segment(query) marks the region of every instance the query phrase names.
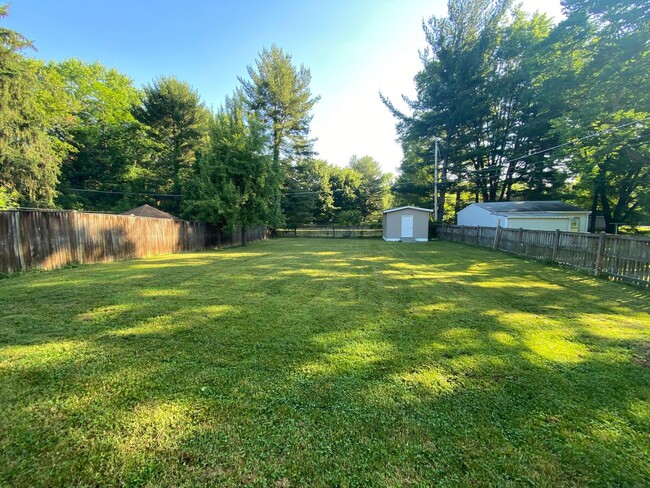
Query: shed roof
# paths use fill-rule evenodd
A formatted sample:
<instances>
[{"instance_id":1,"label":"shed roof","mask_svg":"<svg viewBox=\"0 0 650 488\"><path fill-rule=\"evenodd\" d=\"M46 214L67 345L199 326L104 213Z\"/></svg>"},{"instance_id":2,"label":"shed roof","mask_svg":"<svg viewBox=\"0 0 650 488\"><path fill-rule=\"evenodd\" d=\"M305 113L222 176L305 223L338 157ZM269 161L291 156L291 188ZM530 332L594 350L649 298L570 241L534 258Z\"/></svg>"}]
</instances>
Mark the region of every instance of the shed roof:
<instances>
[{"instance_id":1,"label":"shed roof","mask_svg":"<svg viewBox=\"0 0 650 488\"><path fill-rule=\"evenodd\" d=\"M172 215L147 204L143 205L121 213L121 215L131 215L143 217L158 218L177 220L179 220L178 218Z\"/></svg>"},{"instance_id":2,"label":"shed roof","mask_svg":"<svg viewBox=\"0 0 650 488\"><path fill-rule=\"evenodd\" d=\"M389 209L383 211L384 214L406 209L410 209L432 213L434 212L434 210L428 209L412 206L404 206L400 207L397 207Z\"/></svg>"},{"instance_id":3,"label":"shed roof","mask_svg":"<svg viewBox=\"0 0 650 488\"><path fill-rule=\"evenodd\" d=\"M577 206L560 201L514 201L512 202L493 202L475 203L473 204L492 213L529 213L552 212L589 212Z\"/></svg>"}]
</instances>

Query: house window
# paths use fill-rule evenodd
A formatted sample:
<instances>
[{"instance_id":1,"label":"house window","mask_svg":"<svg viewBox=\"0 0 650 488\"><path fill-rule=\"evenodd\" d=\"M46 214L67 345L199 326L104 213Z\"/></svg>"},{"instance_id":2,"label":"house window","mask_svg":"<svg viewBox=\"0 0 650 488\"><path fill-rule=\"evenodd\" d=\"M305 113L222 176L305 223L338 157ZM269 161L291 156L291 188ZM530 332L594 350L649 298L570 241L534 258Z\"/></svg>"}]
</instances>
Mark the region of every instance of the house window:
<instances>
[{"instance_id":1,"label":"house window","mask_svg":"<svg viewBox=\"0 0 650 488\"><path fill-rule=\"evenodd\" d=\"M571 219L570 224L569 230L572 232L578 232L579 230L579 224L580 220L579 217L575 217Z\"/></svg>"}]
</instances>

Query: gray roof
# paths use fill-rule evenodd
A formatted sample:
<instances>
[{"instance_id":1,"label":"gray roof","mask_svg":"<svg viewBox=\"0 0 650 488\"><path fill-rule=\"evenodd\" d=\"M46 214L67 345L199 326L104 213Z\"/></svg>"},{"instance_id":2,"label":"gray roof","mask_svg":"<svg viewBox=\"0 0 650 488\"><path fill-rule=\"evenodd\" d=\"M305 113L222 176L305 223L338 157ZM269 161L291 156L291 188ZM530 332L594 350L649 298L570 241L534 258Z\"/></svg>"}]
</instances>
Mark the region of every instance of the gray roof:
<instances>
[{"instance_id":1,"label":"gray roof","mask_svg":"<svg viewBox=\"0 0 650 488\"><path fill-rule=\"evenodd\" d=\"M146 204L141 206L121 213L123 215L130 215L143 217L158 218L177 220L179 220L178 218L168 213Z\"/></svg>"},{"instance_id":2,"label":"gray roof","mask_svg":"<svg viewBox=\"0 0 650 488\"><path fill-rule=\"evenodd\" d=\"M558 201L512 201L510 202L486 202L473 204L493 213L511 213L524 212L528 213L551 212L589 212L577 206Z\"/></svg>"},{"instance_id":3,"label":"gray roof","mask_svg":"<svg viewBox=\"0 0 650 488\"><path fill-rule=\"evenodd\" d=\"M400 207L396 207L389 209L383 211L384 214L393 212L405 209L410 209L422 211L432 213L434 212L434 210L423 208L412 206L404 206Z\"/></svg>"}]
</instances>

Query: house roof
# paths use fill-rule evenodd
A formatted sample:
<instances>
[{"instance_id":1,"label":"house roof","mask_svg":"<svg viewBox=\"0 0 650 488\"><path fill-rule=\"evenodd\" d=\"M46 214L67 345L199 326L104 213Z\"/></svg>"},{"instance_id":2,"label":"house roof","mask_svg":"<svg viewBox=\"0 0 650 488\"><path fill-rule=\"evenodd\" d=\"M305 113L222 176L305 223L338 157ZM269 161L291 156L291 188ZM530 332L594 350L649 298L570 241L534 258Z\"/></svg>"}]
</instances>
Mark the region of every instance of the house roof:
<instances>
[{"instance_id":1,"label":"house roof","mask_svg":"<svg viewBox=\"0 0 650 488\"><path fill-rule=\"evenodd\" d=\"M589 212L577 206L565 203L561 201L513 201L511 202L493 202L475 203L473 204L492 213L532 213L555 212Z\"/></svg>"},{"instance_id":2,"label":"house roof","mask_svg":"<svg viewBox=\"0 0 650 488\"><path fill-rule=\"evenodd\" d=\"M159 218L176 220L180 220L178 218L172 215L146 204L121 213L121 215L130 215L142 217Z\"/></svg>"},{"instance_id":3,"label":"house roof","mask_svg":"<svg viewBox=\"0 0 650 488\"><path fill-rule=\"evenodd\" d=\"M389 209L383 211L384 214L393 212L406 209L410 209L422 211L432 213L434 212L434 210L428 209L412 206L404 206L400 207L397 207Z\"/></svg>"}]
</instances>

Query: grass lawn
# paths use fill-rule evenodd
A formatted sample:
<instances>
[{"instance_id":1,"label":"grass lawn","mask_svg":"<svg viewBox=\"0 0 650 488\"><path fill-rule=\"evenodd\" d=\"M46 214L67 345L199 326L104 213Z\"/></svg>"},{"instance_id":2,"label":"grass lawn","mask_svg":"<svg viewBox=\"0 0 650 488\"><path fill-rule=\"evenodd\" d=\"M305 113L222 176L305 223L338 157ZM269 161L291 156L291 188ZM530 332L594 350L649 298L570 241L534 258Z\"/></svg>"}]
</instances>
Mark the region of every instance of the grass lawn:
<instances>
[{"instance_id":1,"label":"grass lawn","mask_svg":"<svg viewBox=\"0 0 650 488\"><path fill-rule=\"evenodd\" d=\"M25 275L0 280L0 486L121 485L176 486L256 484L270 486L526 485L553 486L650 486L650 292L479 249L451 243L393 244L377 240L336 240L280 239L229 250L168 256Z\"/></svg>"}]
</instances>

